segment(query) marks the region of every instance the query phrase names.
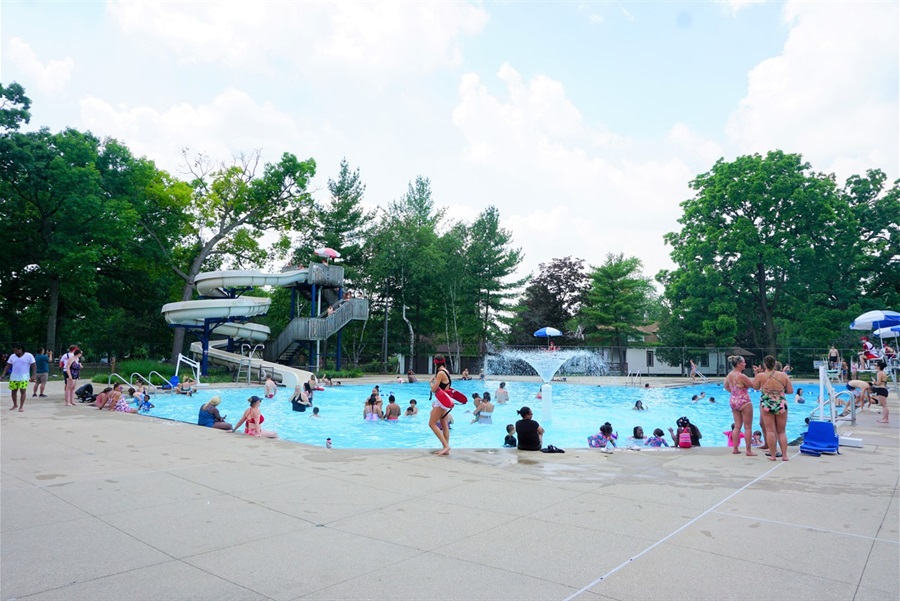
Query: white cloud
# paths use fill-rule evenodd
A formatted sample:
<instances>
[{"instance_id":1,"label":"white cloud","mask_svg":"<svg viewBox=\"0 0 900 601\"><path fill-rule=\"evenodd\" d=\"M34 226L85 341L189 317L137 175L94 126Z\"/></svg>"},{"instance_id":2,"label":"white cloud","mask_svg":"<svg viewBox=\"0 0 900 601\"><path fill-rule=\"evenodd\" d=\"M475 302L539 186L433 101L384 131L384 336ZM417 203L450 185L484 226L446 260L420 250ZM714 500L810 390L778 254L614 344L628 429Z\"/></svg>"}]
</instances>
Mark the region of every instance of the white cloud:
<instances>
[{"instance_id":1,"label":"white cloud","mask_svg":"<svg viewBox=\"0 0 900 601\"><path fill-rule=\"evenodd\" d=\"M125 33L144 35L159 41L177 54L182 62L221 63L233 67L271 68L274 61L287 60L304 72L343 68L372 76L399 73L419 73L460 63L459 37L477 35L489 20L487 12L476 4L449 2L434 3L358 2L257 2L235 1L207 2L176 2L108 0L107 9Z\"/></svg>"},{"instance_id":2,"label":"white cloud","mask_svg":"<svg viewBox=\"0 0 900 601\"><path fill-rule=\"evenodd\" d=\"M265 160L274 161L288 148L296 148L300 140L313 144L316 136L291 116L278 110L269 103L258 103L245 92L237 89L226 89L208 104L196 106L181 103L161 112L146 106L137 107L113 106L98 97L88 97L81 100L81 115L84 126L93 131L116 138L126 143L135 155L150 157L162 168L176 174L183 174L185 169L180 152L186 148L190 154L202 152L214 160L227 162L234 156L257 149L263 150Z\"/></svg>"},{"instance_id":3,"label":"white cloud","mask_svg":"<svg viewBox=\"0 0 900 601\"><path fill-rule=\"evenodd\" d=\"M777 148L790 152L800 152L819 171L836 171L840 179L865 168L880 167L893 177L898 176L898 102L897 3L817 3L789 2L784 8L784 16L791 29L781 54L757 65L749 74L748 92L730 118L726 132L741 152L764 152Z\"/></svg>"},{"instance_id":4,"label":"white cloud","mask_svg":"<svg viewBox=\"0 0 900 601\"><path fill-rule=\"evenodd\" d=\"M716 2L723 5L734 15L746 8L759 4L764 4L767 0L716 0Z\"/></svg>"},{"instance_id":5,"label":"white cloud","mask_svg":"<svg viewBox=\"0 0 900 601\"><path fill-rule=\"evenodd\" d=\"M672 145L679 156L688 156L694 158L698 164L711 166L725 154L722 148L715 140L702 137L695 133L685 124L679 123L671 128L666 137L667 142Z\"/></svg>"},{"instance_id":6,"label":"white cloud","mask_svg":"<svg viewBox=\"0 0 900 601\"><path fill-rule=\"evenodd\" d=\"M661 235L677 228L678 204L690 194L686 184L697 172L680 158L673 158L689 146L698 155L710 154L710 145L683 127L676 130L672 143L647 145L657 148L649 153L642 145L609 132L604 126L587 125L580 112L567 97L562 84L540 74L526 82L509 64L502 65L497 76L506 85L506 99L493 96L475 73L462 76L453 122L465 139L464 160L468 162L466 187L480 191L472 207L489 203L498 206L505 226L516 233L516 242L526 252L525 270L533 270L551 258L574 255L599 265L607 253L620 253L641 258L648 276L670 265Z\"/></svg>"},{"instance_id":7,"label":"white cloud","mask_svg":"<svg viewBox=\"0 0 900 601\"><path fill-rule=\"evenodd\" d=\"M64 89L70 79L74 66L74 61L70 57L60 60L52 59L45 63L41 62L29 44L17 37L12 37L9 42L7 52L7 58L23 72L29 78L26 82L29 86L33 83L39 90L49 93L57 92Z\"/></svg>"}]
</instances>

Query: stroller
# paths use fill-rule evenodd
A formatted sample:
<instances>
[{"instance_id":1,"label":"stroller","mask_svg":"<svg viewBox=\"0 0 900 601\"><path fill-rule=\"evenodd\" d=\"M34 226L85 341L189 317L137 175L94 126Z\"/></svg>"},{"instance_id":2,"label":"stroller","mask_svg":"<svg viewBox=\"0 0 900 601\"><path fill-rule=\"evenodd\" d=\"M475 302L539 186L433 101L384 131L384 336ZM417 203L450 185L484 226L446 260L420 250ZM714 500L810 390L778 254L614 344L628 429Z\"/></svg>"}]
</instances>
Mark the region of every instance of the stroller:
<instances>
[{"instance_id":1,"label":"stroller","mask_svg":"<svg viewBox=\"0 0 900 601\"><path fill-rule=\"evenodd\" d=\"M93 388L91 383L88 383L75 390L75 395L81 403L91 402L92 403L96 400L96 396L93 392Z\"/></svg>"}]
</instances>

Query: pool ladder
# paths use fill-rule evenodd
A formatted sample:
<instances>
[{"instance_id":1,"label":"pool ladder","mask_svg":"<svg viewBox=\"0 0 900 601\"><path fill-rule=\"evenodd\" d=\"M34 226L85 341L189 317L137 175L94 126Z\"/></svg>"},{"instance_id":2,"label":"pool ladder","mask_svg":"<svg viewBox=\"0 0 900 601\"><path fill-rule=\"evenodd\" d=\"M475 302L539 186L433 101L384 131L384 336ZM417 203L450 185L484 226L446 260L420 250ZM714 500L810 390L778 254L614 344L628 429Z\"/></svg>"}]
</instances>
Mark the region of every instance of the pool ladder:
<instances>
[{"instance_id":1,"label":"pool ladder","mask_svg":"<svg viewBox=\"0 0 900 601\"><path fill-rule=\"evenodd\" d=\"M640 371L635 372L629 372L626 378L625 385L633 385L638 386L641 384L641 380L642 376Z\"/></svg>"}]
</instances>

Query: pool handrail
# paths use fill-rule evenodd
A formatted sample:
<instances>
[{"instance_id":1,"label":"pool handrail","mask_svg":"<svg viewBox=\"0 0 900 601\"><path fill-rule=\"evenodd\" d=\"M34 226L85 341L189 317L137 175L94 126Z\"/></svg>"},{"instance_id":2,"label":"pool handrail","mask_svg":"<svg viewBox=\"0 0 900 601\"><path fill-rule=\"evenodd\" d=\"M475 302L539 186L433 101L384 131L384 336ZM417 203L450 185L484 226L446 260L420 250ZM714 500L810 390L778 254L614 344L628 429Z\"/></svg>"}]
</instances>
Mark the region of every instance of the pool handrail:
<instances>
[{"instance_id":1,"label":"pool handrail","mask_svg":"<svg viewBox=\"0 0 900 601\"><path fill-rule=\"evenodd\" d=\"M829 421L834 424L839 420L846 421L847 416L837 414L836 409L836 400L843 395L848 396L850 411L849 420L852 425L856 426L856 404L852 394L847 391L836 392L831 383L826 365L819 365L819 383L820 393L817 406L810 412L809 417L812 418L818 413L818 421ZM826 405L828 409L828 415L827 420L825 413Z\"/></svg>"},{"instance_id":2,"label":"pool handrail","mask_svg":"<svg viewBox=\"0 0 900 601\"><path fill-rule=\"evenodd\" d=\"M146 378L138 372L135 372L130 375L131 382L128 384L133 387L134 386L135 376L140 380L150 386L152 391L155 392L158 387L152 383L148 378Z\"/></svg>"},{"instance_id":3,"label":"pool handrail","mask_svg":"<svg viewBox=\"0 0 900 601\"><path fill-rule=\"evenodd\" d=\"M122 383L131 387L131 383L118 373L114 372L110 374L107 384L108 386L112 386L113 378L118 378Z\"/></svg>"},{"instance_id":4,"label":"pool handrail","mask_svg":"<svg viewBox=\"0 0 900 601\"><path fill-rule=\"evenodd\" d=\"M156 375L163 380L164 384L161 386L165 390L173 388L171 385L171 379L164 376L156 370L151 370L147 377L148 382L151 377L155 374Z\"/></svg>"}]
</instances>

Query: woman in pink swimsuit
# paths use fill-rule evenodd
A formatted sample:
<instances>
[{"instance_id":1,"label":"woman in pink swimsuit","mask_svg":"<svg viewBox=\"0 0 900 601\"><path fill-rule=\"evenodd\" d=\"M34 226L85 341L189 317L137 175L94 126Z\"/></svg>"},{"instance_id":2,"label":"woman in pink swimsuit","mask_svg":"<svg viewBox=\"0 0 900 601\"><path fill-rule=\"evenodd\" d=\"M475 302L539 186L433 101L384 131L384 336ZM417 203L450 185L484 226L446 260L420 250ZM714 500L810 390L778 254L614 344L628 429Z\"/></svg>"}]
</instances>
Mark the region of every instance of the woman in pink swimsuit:
<instances>
[{"instance_id":1,"label":"woman in pink swimsuit","mask_svg":"<svg viewBox=\"0 0 900 601\"><path fill-rule=\"evenodd\" d=\"M757 455L751 450L753 411L753 405L750 399L748 390L755 387L753 381L743 373L746 366L743 356L729 356L729 361L733 368L725 378L723 386L726 391L730 392L730 405L732 410L734 424L731 436L733 449L732 454L740 454L739 446L741 435L741 424L745 430L743 435L746 446L746 456L753 456Z\"/></svg>"}]
</instances>

